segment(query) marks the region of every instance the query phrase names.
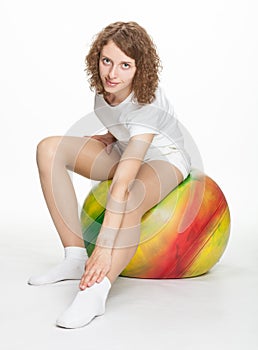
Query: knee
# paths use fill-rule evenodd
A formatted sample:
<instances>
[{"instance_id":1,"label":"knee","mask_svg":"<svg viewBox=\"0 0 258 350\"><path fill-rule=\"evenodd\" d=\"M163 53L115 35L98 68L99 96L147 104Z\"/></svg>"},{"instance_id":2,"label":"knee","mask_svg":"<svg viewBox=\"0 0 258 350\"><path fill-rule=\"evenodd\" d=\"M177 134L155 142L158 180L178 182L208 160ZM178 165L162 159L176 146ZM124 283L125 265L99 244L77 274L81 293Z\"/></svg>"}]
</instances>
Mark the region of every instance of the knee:
<instances>
[{"instance_id":1,"label":"knee","mask_svg":"<svg viewBox=\"0 0 258 350\"><path fill-rule=\"evenodd\" d=\"M55 157L58 145L60 142L60 137L58 136L51 136L41 140L37 146L36 155L37 164L39 169L42 170L51 163L52 163Z\"/></svg>"},{"instance_id":2,"label":"knee","mask_svg":"<svg viewBox=\"0 0 258 350\"><path fill-rule=\"evenodd\" d=\"M128 199L127 197L126 209L126 213L130 213L137 216L141 217L144 213L144 205L146 194L146 189L144 184L141 180L137 179L133 181L133 183L129 186Z\"/></svg>"}]
</instances>

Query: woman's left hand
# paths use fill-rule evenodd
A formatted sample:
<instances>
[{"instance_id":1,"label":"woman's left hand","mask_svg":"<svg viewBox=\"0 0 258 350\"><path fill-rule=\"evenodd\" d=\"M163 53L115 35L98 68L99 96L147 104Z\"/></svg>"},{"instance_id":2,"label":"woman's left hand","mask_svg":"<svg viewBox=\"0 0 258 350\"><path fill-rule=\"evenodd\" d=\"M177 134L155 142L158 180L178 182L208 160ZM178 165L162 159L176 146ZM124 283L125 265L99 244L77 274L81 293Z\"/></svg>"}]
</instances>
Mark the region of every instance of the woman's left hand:
<instances>
[{"instance_id":1,"label":"woman's left hand","mask_svg":"<svg viewBox=\"0 0 258 350\"><path fill-rule=\"evenodd\" d=\"M112 254L111 256L112 250L110 249L98 247L96 246L92 254L88 260L87 261L85 267L85 271L81 279L80 284L80 288L83 290L91 286L96 282L100 283L109 271L111 266Z\"/></svg>"}]
</instances>

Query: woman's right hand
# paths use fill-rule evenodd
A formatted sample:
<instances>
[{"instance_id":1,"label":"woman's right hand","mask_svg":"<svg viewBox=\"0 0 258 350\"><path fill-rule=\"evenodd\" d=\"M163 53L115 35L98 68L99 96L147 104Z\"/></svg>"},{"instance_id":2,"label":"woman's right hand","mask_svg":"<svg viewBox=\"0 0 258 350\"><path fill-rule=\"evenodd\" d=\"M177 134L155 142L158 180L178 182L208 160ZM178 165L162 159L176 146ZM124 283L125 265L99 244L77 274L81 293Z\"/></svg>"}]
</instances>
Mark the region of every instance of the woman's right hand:
<instances>
[{"instance_id":1,"label":"woman's right hand","mask_svg":"<svg viewBox=\"0 0 258 350\"><path fill-rule=\"evenodd\" d=\"M115 141L116 143L116 139L109 131L107 134L101 135L94 135L89 137L96 139L106 145L106 151L109 155L111 153L114 143Z\"/></svg>"}]
</instances>

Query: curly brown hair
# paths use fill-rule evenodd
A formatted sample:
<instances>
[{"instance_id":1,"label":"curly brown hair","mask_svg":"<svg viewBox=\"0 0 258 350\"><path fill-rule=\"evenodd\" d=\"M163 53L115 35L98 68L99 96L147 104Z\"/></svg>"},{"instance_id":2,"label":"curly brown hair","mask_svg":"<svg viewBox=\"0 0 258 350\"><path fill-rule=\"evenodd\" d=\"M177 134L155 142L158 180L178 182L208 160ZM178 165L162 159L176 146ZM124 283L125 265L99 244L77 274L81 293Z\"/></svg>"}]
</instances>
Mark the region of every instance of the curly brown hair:
<instances>
[{"instance_id":1,"label":"curly brown hair","mask_svg":"<svg viewBox=\"0 0 258 350\"><path fill-rule=\"evenodd\" d=\"M157 88L159 80L159 72L161 68L161 65L159 57L156 51L156 47L152 40L144 28L135 22L132 21L128 22L116 22L111 24L106 27L98 34L93 42L89 52L85 59L86 66L85 70L89 76L90 88L100 94L106 95L105 93L99 73L99 61L102 48L111 40L129 57L135 60L136 68L136 72L133 81L133 89L134 97L138 103L144 104L151 103L155 97L155 92Z\"/></svg>"}]
</instances>

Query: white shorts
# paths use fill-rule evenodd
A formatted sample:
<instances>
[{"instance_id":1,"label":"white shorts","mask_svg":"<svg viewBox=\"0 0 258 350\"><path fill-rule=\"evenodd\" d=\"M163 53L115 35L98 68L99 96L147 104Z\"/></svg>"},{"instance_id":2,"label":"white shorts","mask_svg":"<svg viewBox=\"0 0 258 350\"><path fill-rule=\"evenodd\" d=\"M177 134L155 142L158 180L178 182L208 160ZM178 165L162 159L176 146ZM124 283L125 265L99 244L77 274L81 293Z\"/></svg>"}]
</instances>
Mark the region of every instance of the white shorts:
<instances>
[{"instance_id":1,"label":"white shorts","mask_svg":"<svg viewBox=\"0 0 258 350\"><path fill-rule=\"evenodd\" d=\"M153 160L161 160L166 161L170 163L176 167L182 174L184 180L188 176L191 170L191 163L189 155L187 153L172 146L162 146L164 147L156 148L152 148L150 147L145 156L144 161L147 162ZM119 143L120 142L116 142L114 146L117 151L122 155L124 150L124 146L123 148Z\"/></svg>"}]
</instances>

